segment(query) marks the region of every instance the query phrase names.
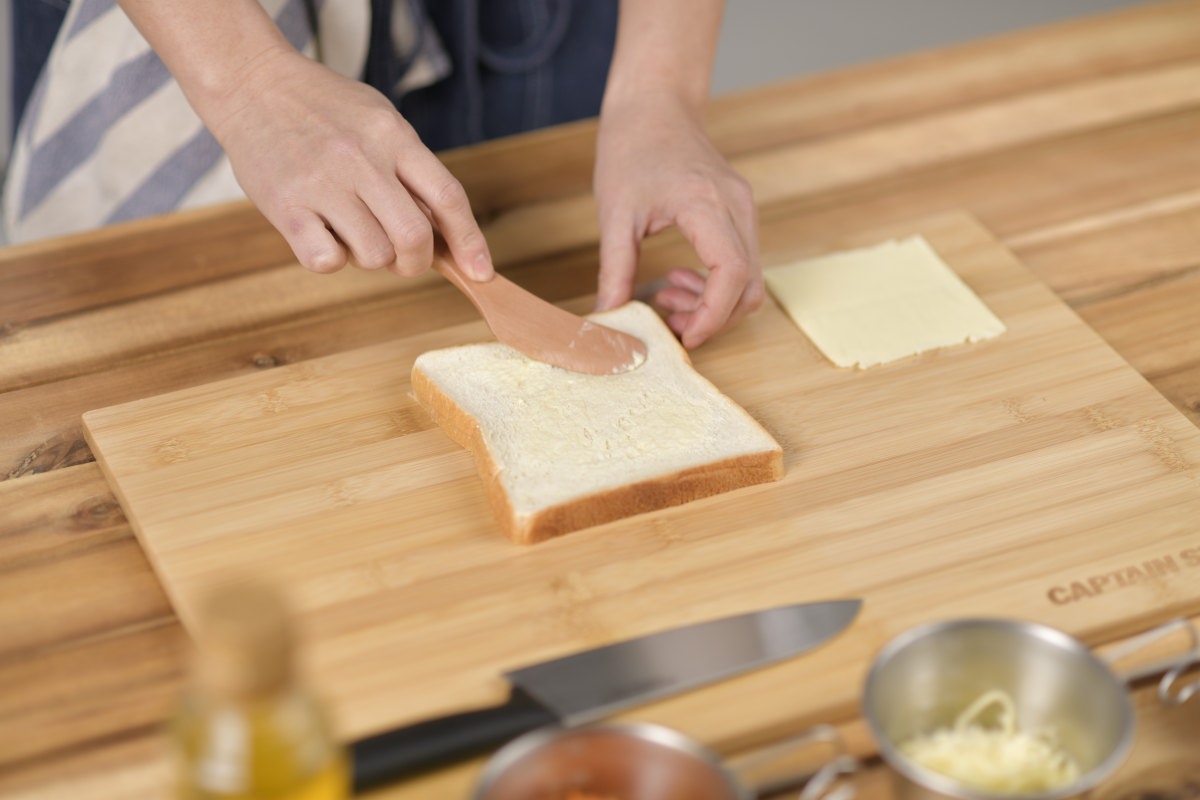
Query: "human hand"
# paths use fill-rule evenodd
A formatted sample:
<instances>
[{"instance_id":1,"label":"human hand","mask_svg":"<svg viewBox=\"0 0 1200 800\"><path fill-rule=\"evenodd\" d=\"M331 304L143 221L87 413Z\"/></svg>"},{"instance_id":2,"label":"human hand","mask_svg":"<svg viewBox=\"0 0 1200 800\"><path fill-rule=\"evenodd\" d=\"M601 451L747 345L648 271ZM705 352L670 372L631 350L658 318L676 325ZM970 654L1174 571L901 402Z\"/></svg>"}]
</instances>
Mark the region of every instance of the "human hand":
<instances>
[{"instance_id":1,"label":"human hand","mask_svg":"<svg viewBox=\"0 0 1200 800\"><path fill-rule=\"evenodd\" d=\"M667 275L669 285L655 294L654 303L667 313L667 322L688 349L696 347L721 330L732 325L763 304L764 292L757 240L757 215L749 185L736 174L707 138L700 119L687 105L669 96L655 96L606 107L601 115L594 184L600 219L600 269L597 310L615 307L631 299L641 240L674 224L688 240L708 272L677 268Z\"/></svg>"},{"instance_id":2,"label":"human hand","mask_svg":"<svg viewBox=\"0 0 1200 800\"><path fill-rule=\"evenodd\" d=\"M280 47L259 57L245 69L242 81L221 97L217 111L209 115L209 126L226 151L242 189L282 234L303 266L317 273L335 272L350 262L367 269L387 268L400 275L414 276L428 269L432 261L434 228L442 234L456 262L473 278L486 281L494 272L490 255L463 188L383 95L366 85L344 77L292 50Z\"/></svg>"}]
</instances>

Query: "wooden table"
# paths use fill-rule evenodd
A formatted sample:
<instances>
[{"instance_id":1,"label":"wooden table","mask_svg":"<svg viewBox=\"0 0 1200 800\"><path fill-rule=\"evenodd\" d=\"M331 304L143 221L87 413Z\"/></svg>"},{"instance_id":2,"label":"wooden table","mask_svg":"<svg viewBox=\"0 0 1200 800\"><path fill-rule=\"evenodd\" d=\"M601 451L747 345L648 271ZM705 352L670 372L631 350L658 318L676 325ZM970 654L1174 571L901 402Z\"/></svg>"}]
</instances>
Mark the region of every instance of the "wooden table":
<instances>
[{"instance_id":1,"label":"wooden table","mask_svg":"<svg viewBox=\"0 0 1200 800\"><path fill-rule=\"evenodd\" d=\"M0 797L166 797L161 725L181 685L185 637L81 434L80 415L87 410L366 345L475 316L467 302L434 276L405 282L391 276L348 271L333 277L303 274L281 239L248 204L237 203L0 251L0 542ZM714 140L752 184L761 208L764 257L786 236L880 225L948 210L965 209L987 226L1186 416L1200 425L1200 2L1190 1L1142 7L719 98L708 119ZM590 121L444 154L476 203L498 262L513 279L556 302L593 292L597 232L589 184L595 128ZM1132 759L1097 792L1102 797L1193 797L1200 779L1200 707L1158 708L1151 686L1136 686L1140 730ZM379 794L397 797L463 797L480 766L474 762ZM678 235L669 232L647 243L642 263L647 279L690 256ZM885 769L872 762L855 780L865 797L889 797Z\"/></svg>"}]
</instances>

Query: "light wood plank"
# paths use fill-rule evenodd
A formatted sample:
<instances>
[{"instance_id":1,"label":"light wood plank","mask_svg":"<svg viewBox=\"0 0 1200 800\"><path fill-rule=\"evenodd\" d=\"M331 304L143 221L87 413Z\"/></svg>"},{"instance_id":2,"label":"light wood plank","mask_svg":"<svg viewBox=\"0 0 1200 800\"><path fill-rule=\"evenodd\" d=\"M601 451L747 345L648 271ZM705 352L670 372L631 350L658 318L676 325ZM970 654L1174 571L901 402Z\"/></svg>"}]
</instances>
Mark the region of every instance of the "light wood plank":
<instances>
[{"instance_id":1,"label":"light wood plank","mask_svg":"<svg viewBox=\"0 0 1200 800\"><path fill-rule=\"evenodd\" d=\"M1152 382L1155 387L1200 428L1200 363L1187 367L1155 377Z\"/></svg>"},{"instance_id":2,"label":"light wood plank","mask_svg":"<svg viewBox=\"0 0 1200 800\"><path fill-rule=\"evenodd\" d=\"M80 416L86 410L240 375L247 375L416 332L435 324L454 324L479 318L477 313L456 290L437 287L415 297L405 293L390 293L351 307L322 310L320 314L297 318L288 313L282 321L269 321L229 335L203 336L198 344L189 344L198 334L186 324L164 328L162 340L153 345L135 335L118 336L127 350L152 346L153 354L139 359L124 351L119 357L131 360L96 370L103 357L100 353L63 354L63 360L44 365L46 381L4 394L8 414L0 416L0 481L92 460L81 431ZM146 301L136 314L178 319L179 306L171 296ZM81 342L89 341L97 320L77 320L73 330ZM45 330L43 342L53 344L58 326ZM213 315L205 324L220 325L220 315ZM111 341L96 346L102 352L115 344ZM219 288L209 286L209 294L223 294Z\"/></svg>"},{"instance_id":3,"label":"light wood plank","mask_svg":"<svg viewBox=\"0 0 1200 800\"><path fill-rule=\"evenodd\" d=\"M130 736L159 735L182 692L188 649L187 639L176 621L167 622L96 641L85 642L41 652L26 658L0 661L0 711L7 723L0 730L0 774L23 762L40 761L49 763L83 749L119 742Z\"/></svg>"},{"instance_id":4,"label":"light wood plank","mask_svg":"<svg viewBox=\"0 0 1200 800\"><path fill-rule=\"evenodd\" d=\"M200 284L173 293L168 304L171 314L164 317L164 304L152 297L74 315L54 324L18 330L0 341L0 387L11 390L55 379L64 374L78 374L155 353L166 342L178 345L238 332L259 325L291 321L300 315L316 319L322 314L340 315L371 304L383 294L404 295L404 303L422 304L420 288L435 285L443 279L432 273L401 286L401 279L391 273L347 270L331 281L328 276L310 273L292 264L224 280L217 291Z\"/></svg>"},{"instance_id":5,"label":"light wood plank","mask_svg":"<svg viewBox=\"0 0 1200 800\"><path fill-rule=\"evenodd\" d=\"M1181 365L1200 366L1200 313L1200 275L1191 273L1153 284L1144 289L1082 306L1078 309L1082 317L1105 337L1141 373L1150 376L1177 371Z\"/></svg>"},{"instance_id":6,"label":"light wood plank","mask_svg":"<svg viewBox=\"0 0 1200 800\"><path fill-rule=\"evenodd\" d=\"M14 513L14 522L25 523L0 539L0 614L0 661L76 640L99 637L124 626L155 624L173 615L156 577L149 571L145 555L125 524L118 522L104 495L92 494L99 468L94 464L86 464L47 475L30 477L4 485L4 499L16 501L20 513ZM41 491L77 479L86 497L74 505L70 492L57 492L51 497ZM95 508L101 508L94 523L86 517Z\"/></svg>"},{"instance_id":7,"label":"light wood plank","mask_svg":"<svg viewBox=\"0 0 1200 800\"><path fill-rule=\"evenodd\" d=\"M119 505L99 470L94 464L71 469L58 469L20 482L0 482L0 507L6 510L6 524L0 532L0 573L38 563L48 558L66 557L77 552L129 536L131 532Z\"/></svg>"},{"instance_id":8,"label":"light wood plank","mask_svg":"<svg viewBox=\"0 0 1200 800\"><path fill-rule=\"evenodd\" d=\"M732 166L748 180L760 206L769 206L802 197L863 184L1053 138L1193 107L1200 101L1200 62L1188 62L1144 71L1090 80L973 105L966 105L856 131L753 153L732 160ZM520 206L495 217L486 229L492 251L502 260L529 258L595 245L600 236L591 195L581 195Z\"/></svg>"},{"instance_id":9,"label":"light wood plank","mask_svg":"<svg viewBox=\"0 0 1200 800\"><path fill-rule=\"evenodd\" d=\"M243 203L202 209L111 226L80 234L0 248L0 272L8 286L0 298L0 331L11 333L34 321L133 298L144 297L185 285L227 277L294 260L284 240L254 209ZM215 225L224 231L222 236L211 235Z\"/></svg>"},{"instance_id":10,"label":"light wood plank","mask_svg":"<svg viewBox=\"0 0 1200 800\"><path fill-rule=\"evenodd\" d=\"M137 798L148 800L171 800L174 796L172 789L172 774L165 740L155 733L143 733L96 745L77 752L60 753L53 757L24 762L18 766L0 772L0 794L11 800L62 800L87 797L95 800Z\"/></svg>"}]
</instances>

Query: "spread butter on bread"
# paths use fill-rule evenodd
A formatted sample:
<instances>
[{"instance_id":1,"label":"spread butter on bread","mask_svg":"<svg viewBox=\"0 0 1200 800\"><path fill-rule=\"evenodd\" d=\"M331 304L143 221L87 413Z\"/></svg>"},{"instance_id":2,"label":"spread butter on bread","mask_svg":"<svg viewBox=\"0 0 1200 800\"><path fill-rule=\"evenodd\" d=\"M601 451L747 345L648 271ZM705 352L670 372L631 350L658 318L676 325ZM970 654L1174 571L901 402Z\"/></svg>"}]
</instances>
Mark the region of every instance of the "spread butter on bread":
<instances>
[{"instance_id":1,"label":"spread butter on bread","mask_svg":"<svg viewBox=\"0 0 1200 800\"><path fill-rule=\"evenodd\" d=\"M523 545L592 526L783 477L782 448L759 423L694 369L686 352L651 307L633 301L617 309L591 315L589 319L640 337L647 346L647 361L633 371L611 376L583 375L535 361L498 342L481 343L426 352L416 359L411 373L415 397L450 437L472 452L495 516L507 537Z\"/></svg>"}]
</instances>

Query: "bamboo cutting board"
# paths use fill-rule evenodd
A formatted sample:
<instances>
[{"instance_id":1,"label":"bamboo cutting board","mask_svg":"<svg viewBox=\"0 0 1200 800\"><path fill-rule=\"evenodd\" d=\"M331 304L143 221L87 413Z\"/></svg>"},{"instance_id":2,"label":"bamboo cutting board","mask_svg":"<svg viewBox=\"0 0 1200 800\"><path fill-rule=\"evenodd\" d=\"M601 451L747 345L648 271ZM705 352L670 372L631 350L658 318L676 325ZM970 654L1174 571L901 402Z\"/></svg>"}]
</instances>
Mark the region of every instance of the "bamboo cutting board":
<instances>
[{"instance_id":1,"label":"bamboo cutting board","mask_svg":"<svg viewBox=\"0 0 1200 800\"><path fill-rule=\"evenodd\" d=\"M506 695L503 670L666 627L781 603L849 596L865 598L864 612L848 632L813 654L629 713L675 726L718 747L733 747L815 723L852 717L870 657L891 635L930 619L979 614L1036 619L1100 644L1200 606L1200 433L972 218L951 214L768 254L768 265L818 251L872 244L894 236L923 234L1010 329L1002 337L863 372L829 366L771 300L751 319L694 354L695 367L763 423L785 447L785 479L576 533L532 547L515 546L498 534L469 454L452 443L411 400L408 376L414 357L428 349L489 338L482 322L458 326L85 414L88 439L178 612L188 624L199 592L235 572L265 574L287 586L298 607L314 679L331 699L344 735L358 736L430 715L500 701Z\"/></svg>"}]
</instances>

